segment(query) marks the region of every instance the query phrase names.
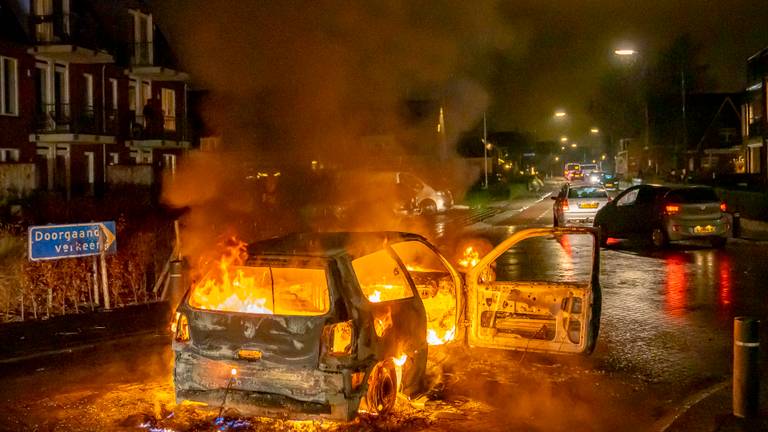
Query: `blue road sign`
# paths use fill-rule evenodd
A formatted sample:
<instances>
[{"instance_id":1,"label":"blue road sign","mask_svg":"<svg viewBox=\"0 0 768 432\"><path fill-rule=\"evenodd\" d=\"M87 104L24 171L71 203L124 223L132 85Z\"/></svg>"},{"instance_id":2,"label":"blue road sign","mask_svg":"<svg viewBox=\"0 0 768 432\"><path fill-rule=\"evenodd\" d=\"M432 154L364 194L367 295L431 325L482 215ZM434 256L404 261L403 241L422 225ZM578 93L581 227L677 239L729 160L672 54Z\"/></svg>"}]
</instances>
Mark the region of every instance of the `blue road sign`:
<instances>
[{"instance_id":1,"label":"blue road sign","mask_svg":"<svg viewBox=\"0 0 768 432\"><path fill-rule=\"evenodd\" d=\"M28 229L29 259L35 261L98 255L102 253L111 254L116 253L116 229L113 221L79 224L33 226Z\"/></svg>"}]
</instances>

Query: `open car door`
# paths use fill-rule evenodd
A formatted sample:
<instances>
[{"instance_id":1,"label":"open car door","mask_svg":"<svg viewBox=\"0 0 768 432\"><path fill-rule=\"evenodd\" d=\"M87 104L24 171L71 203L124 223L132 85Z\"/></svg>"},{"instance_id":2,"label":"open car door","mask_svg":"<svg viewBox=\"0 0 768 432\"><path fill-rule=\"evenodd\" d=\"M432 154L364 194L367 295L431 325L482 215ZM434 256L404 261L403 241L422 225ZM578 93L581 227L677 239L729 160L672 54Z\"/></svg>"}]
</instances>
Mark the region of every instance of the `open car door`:
<instances>
[{"instance_id":1,"label":"open car door","mask_svg":"<svg viewBox=\"0 0 768 432\"><path fill-rule=\"evenodd\" d=\"M599 283L599 244L596 230L592 228L570 228L532 228L517 232L497 246L466 274L468 331L467 336L469 346L554 353L589 354L594 350L598 334L601 309L601 293Z\"/></svg>"}]
</instances>

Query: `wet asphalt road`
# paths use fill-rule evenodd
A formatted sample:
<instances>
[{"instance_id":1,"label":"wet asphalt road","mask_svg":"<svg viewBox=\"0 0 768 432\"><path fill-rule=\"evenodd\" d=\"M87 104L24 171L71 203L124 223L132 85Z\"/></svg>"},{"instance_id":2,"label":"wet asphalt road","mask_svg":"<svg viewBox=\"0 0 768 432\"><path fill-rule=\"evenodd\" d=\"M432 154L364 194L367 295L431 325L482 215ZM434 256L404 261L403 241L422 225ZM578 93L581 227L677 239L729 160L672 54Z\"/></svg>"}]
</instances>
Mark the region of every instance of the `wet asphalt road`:
<instances>
[{"instance_id":1,"label":"wet asphalt road","mask_svg":"<svg viewBox=\"0 0 768 432\"><path fill-rule=\"evenodd\" d=\"M444 366L444 382L436 400L414 406L402 402L396 414L386 419L360 419L351 425L298 423L251 419L235 424L236 414L230 413L230 430L656 430L687 396L730 378L732 317L743 315L758 316L768 323L768 243L731 240L723 251L694 244L675 245L666 251L649 251L629 242L614 243L601 252L601 278L603 305L600 335L595 353L588 357L548 356L458 347L447 354ZM159 336L117 342L103 348L41 362L5 367L0 372L0 430L151 430L220 430L211 423L216 414L174 405L170 378L171 358L167 338ZM499 238L524 227L551 224L551 201L547 199L518 212L505 213L464 229L463 235ZM525 258L555 266L551 274L567 274L580 268L586 245L576 242L553 251L543 250Z\"/></svg>"}]
</instances>

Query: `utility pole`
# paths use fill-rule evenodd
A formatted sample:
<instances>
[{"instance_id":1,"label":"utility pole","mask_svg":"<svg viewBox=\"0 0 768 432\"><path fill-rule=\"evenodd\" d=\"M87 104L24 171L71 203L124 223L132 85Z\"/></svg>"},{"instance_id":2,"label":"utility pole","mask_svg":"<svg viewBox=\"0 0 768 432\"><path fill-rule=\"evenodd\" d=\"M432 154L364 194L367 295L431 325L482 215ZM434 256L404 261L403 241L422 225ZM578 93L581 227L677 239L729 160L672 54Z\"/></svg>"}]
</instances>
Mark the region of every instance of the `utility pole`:
<instances>
[{"instance_id":1,"label":"utility pole","mask_svg":"<svg viewBox=\"0 0 768 432\"><path fill-rule=\"evenodd\" d=\"M487 162L488 154L487 131L487 123L486 114L484 111L483 124L483 137L484 161L484 188L487 189L488 187L488 167Z\"/></svg>"},{"instance_id":2,"label":"utility pole","mask_svg":"<svg viewBox=\"0 0 768 432\"><path fill-rule=\"evenodd\" d=\"M687 151L687 132L686 109L686 89L685 72L685 68L684 63L681 67L681 84L682 106L682 117L683 135L682 139L683 145L683 152ZM679 157L677 149L675 149L675 168L677 168L677 162Z\"/></svg>"}]
</instances>

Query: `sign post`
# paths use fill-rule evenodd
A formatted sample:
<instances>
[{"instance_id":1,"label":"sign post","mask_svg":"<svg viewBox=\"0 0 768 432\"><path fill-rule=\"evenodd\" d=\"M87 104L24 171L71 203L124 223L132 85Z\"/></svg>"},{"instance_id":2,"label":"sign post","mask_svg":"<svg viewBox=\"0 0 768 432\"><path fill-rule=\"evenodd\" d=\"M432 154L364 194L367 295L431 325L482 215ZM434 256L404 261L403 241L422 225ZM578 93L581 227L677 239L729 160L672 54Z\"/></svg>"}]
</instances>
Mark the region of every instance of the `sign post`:
<instances>
[{"instance_id":1,"label":"sign post","mask_svg":"<svg viewBox=\"0 0 768 432\"><path fill-rule=\"evenodd\" d=\"M31 226L28 232L29 254L29 259L33 261L50 260L97 255L102 253L111 254L116 253L116 230L114 221L79 224Z\"/></svg>"},{"instance_id":2,"label":"sign post","mask_svg":"<svg viewBox=\"0 0 768 432\"><path fill-rule=\"evenodd\" d=\"M108 285L107 269L105 255L117 253L115 221L108 221L79 224L31 226L28 231L29 260L34 261L40 261L89 256L93 256L93 276L95 304L99 304L97 260L98 255L101 267L101 283L102 293L105 309L111 309Z\"/></svg>"}]
</instances>

